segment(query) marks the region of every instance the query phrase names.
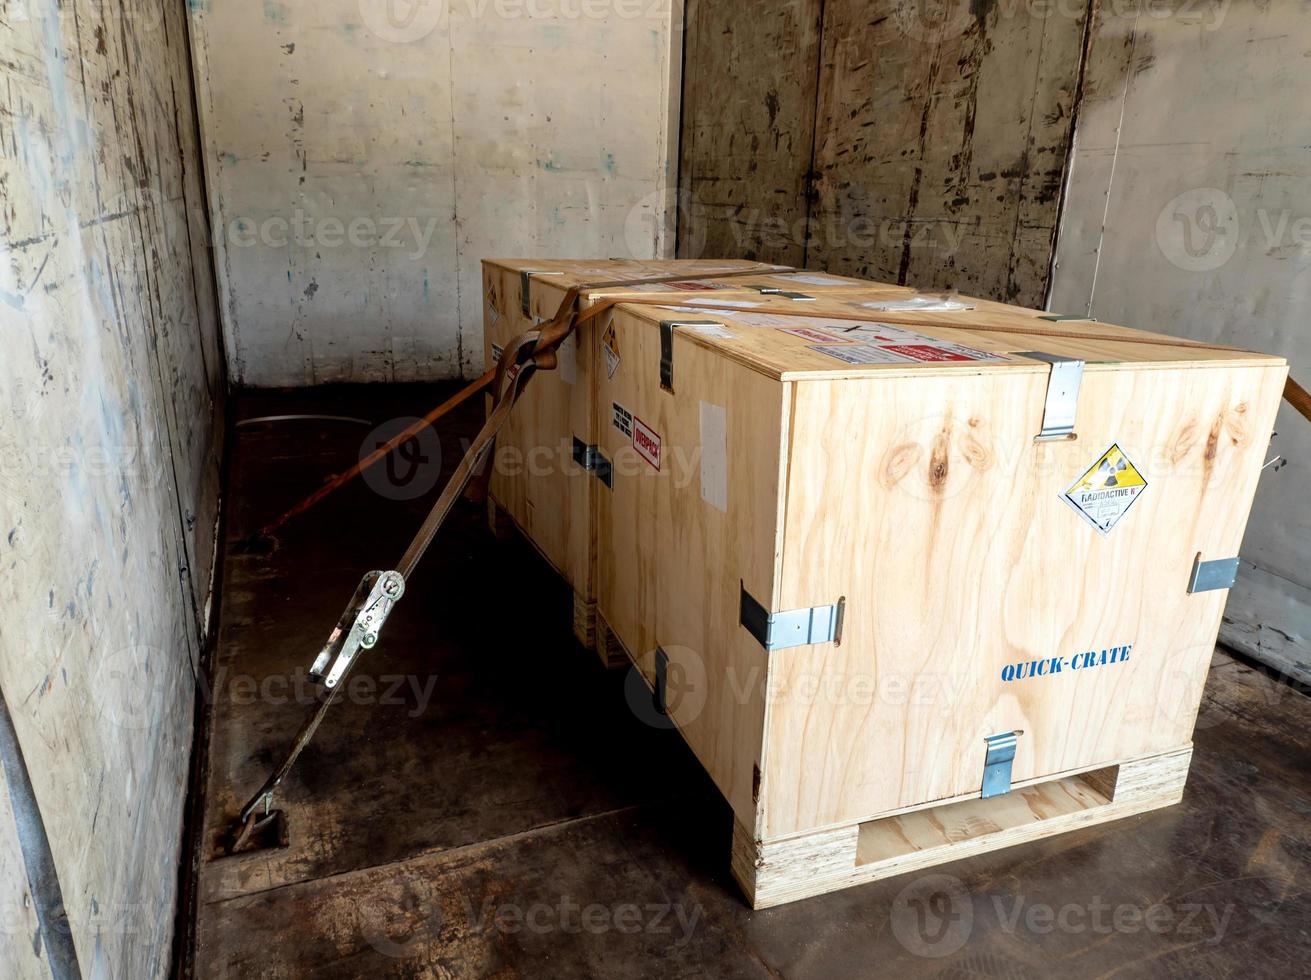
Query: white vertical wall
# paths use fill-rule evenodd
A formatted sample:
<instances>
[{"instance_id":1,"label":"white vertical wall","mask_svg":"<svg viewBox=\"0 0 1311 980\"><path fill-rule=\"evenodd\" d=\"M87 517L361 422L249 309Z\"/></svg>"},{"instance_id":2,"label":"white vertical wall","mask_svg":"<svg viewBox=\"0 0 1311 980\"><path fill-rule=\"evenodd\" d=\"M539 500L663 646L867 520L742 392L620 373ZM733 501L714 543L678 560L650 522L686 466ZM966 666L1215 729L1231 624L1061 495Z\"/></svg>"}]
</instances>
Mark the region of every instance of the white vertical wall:
<instances>
[{"instance_id":1,"label":"white vertical wall","mask_svg":"<svg viewBox=\"0 0 1311 980\"><path fill-rule=\"evenodd\" d=\"M480 261L484 256L657 256L673 251L665 225L679 68L678 0L271 0L255 3L192 0L191 25L225 334L233 379L247 385L296 385L338 381L424 380L460 376L481 369Z\"/></svg>"},{"instance_id":2,"label":"white vertical wall","mask_svg":"<svg viewBox=\"0 0 1311 980\"><path fill-rule=\"evenodd\" d=\"M1050 304L1052 308L1285 355L1304 385L1311 379L1311 130L1311 3L1205 2L1103 5L1093 33ZM1285 457L1264 474L1244 544L1239 582L1230 595L1222 640L1303 679L1311 681L1311 427L1285 405L1270 454ZM1115 15L1133 7L1142 13Z\"/></svg>"}]
</instances>

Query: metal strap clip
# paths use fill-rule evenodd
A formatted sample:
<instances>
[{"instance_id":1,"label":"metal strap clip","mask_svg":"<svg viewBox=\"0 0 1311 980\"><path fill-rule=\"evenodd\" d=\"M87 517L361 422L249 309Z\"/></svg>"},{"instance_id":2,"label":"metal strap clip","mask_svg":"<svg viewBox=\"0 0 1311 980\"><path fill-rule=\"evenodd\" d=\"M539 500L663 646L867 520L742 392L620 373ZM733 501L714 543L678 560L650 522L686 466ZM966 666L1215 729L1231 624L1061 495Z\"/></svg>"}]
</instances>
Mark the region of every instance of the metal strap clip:
<instances>
[{"instance_id":1,"label":"metal strap clip","mask_svg":"<svg viewBox=\"0 0 1311 980\"><path fill-rule=\"evenodd\" d=\"M796 301L811 301L815 300L815 296L801 292L788 290L779 287L765 286L756 287L761 294L778 296Z\"/></svg>"},{"instance_id":2,"label":"metal strap clip","mask_svg":"<svg viewBox=\"0 0 1311 980\"><path fill-rule=\"evenodd\" d=\"M520 271L521 307L523 315L527 317L531 315L531 301L530 296L531 278L534 274L556 276L565 274L559 271L550 271L530 269Z\"/></svg>"},{"instance_id":3,"label":"metal strap clip","mask_svg":"<svg viewBox=\"0 0 1311 980\"><path fill-rule=\"evenodd\" d=\"M768 651L839 640L845 608L845 598L835 604L770 613L742 587L740 606L740 622L758 641Z\"/></svg>"},{"instance_id":4,"label":"metal strap clip","mask_svg":"<svg viewBox=\"0 0 1311 980\"><path fill-rule=\"evenodd\" d=\"M1210 591L1230 589L1235 584L1239 565L1239 557L1203 561L1199 552L1194 561L1187 589L1188 594Z\"/></svg>"},{"instance_id":5,"label":"metal strap clip","mask_svg":"<svg viewBox=\"0 0 1311 980\"><path fill-rule=\"evenodd\" d=\"M1084 366L1083 360L1034 351L1030 352L1017 352L1019 356L1041 361L1051 365L1041 430L1035 438L1037 442L1074 439L1078 397Z\"/></svg>"},{"instance_id":6,"label":"metal strap clip","mask_svg":"<svg viewBox=\"0 0 1311 980\"><path fill-rule=\"evenodd\" d=\"M983 774L981 798L986 799L1008 793L1011 789L1012 764L1016 753L1019 731L1010 731L984 737L987 747Z\"/></svg>"},{"instance_id":7,"label":"metal strap clip","mask_svg":"<svg viewBox=\"0 0 1311 980\"><path fill-rule=\"evenodd\" d=\"M664 320L659 322L661 348L660 379L661 388L673 394L672 379L672 350L673 332L676 327L683 326L722 326L718 321L710 320Z\"/></svg>"}]
</instances>

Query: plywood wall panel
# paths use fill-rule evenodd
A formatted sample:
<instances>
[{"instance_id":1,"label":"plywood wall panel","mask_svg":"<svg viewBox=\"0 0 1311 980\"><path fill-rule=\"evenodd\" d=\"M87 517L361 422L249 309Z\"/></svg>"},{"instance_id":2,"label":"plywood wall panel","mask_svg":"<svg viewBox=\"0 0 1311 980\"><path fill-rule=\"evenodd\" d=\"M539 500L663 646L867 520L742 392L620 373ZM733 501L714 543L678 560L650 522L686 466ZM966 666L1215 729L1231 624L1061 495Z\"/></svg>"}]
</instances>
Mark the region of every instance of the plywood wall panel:
<instances>
[{"instance_id":1,"label":"plywood wall panel","mask_svg":"<svg viewBox=\"0 0 1311 980\"><path fill-rule=\"evenodd\" d=\"M822 0L788 0L778 3L746 2L730 3L693 0L688 5L684 79L679 212L679 258L738 257L801 266L805 259L808 181L813 139Z\"/></svg>"},{"instance_id":2,"label":"plywood wall panel","mask_svg":"<svg viewBox=\"0 0 1311 980\"><path fill-rule=\"evenodd\" d=\"M954 287L973 294L1031 306L1042 306L1077 83L1084 25L1083 11L1064 5L947 4L933 17L915 0L891 0L876 5L832 0L825 5L815 159L817 184L807 264L832 271L931 288Z\"/></svg>"},{"instance_id":3,"label":"plywood wall panel","mask_svg":"<svg viewBox=\"0 0 1311 980\"><path fill-rule=\"evenodd\" d=\"M0 686L11 713L56 866L82 972L88 976L160 977L168 969L194 690L218 505L224 377L211 303L196 297L206 286L204 241L187 208L199 187L194 127L189 121L190 75L182 10L166 2L132 6L43 2L6 9L0 20L0 55L7 69L0 97L0 333L5 341L0 377ZM6 851L4 888L12 891L22 859Z\"/></svg>"}]
</instances>

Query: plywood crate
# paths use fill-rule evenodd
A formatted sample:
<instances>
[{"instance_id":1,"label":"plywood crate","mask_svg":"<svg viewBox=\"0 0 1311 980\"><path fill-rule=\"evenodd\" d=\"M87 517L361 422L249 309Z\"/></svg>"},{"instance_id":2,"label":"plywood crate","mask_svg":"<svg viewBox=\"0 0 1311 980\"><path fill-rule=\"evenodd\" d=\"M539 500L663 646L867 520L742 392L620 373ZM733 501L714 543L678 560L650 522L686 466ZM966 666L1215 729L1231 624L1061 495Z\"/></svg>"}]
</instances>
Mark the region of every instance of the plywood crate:
<instances>
[{"instance_id":1,"label":"plywood crate","mask_svg":"<svg viewBox=\"0 0 1311 980\"><path fill-rule=\"evenodd\" d=\"M1173 339L1100 323L1060 323L990 304L973 312L882 314L860 337L812 318L761 327L748 322L760 310L699 312L692 324L661 307L622 304L606 320L622 356L615 372L594 375L604 482L595 482L598 634L631 658L736 813L732 868L754 905L761 907L1177 802L1186 776L1193 724L1225 601L1223 575L1239 548L1287 370L1282 358L1181 345ZM989 743L1015 734L1009 794L981 798ZM1081 382L1069 393L1070 362L1048 363L1052 357L1083 361ZM1073 433L1055 434L1062 407L1074 410Z\"/></svg>"},{"instance_id":2,"label":"plywood crate","mask_svg":"<svg viewBox=\"0 0 1311 980\"><path fill-rule=\"evenodd\" d=\"M592 376L600 362L593 328L585 326L560 349L560 369L535 377L499 437L490 486L489 516L494 524L509 518L574 589L574 630L585 646L593 646L594 583L591 517L592 487L574 456L575 440L586 446L595 428ZM488 365L497 360L505 345L538 322L554 317L569 288L598 282L658 279L680 274L686 279L624 288L591 288L580 295L580 309L615 296L669 296L672 303L688 296L736 297L740 303L766 299L758 291L764 287L808 296L867 287L861 280L815 272L774 273L780 267L744 260L493 260L483 262L485 355ZM891 287L887 295L909 295L905 287ZM742 273L732 278L705 278L733 272Z\"/></svg>"}]
</instances>

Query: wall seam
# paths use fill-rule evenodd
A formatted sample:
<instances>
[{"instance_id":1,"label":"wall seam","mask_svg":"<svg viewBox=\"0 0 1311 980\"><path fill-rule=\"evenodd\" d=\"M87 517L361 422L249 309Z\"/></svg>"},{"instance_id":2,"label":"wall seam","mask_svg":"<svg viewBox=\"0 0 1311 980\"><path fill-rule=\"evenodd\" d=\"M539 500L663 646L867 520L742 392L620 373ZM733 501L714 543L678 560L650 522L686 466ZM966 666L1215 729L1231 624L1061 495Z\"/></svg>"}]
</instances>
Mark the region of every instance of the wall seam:
<instances>
[{"instance_id":1,"label":"wall seam","mask_svg":"<svg viewBox=\"0 0 1311 980\"><path fill-rule=\"evenodd\" d=\"M1084 99L1086 74L1091 52L1094 25L1100 12L1100 0L1088 0L1079 62L1074 93L1061 184L1049 246L1047 276L1043 291L1042 308L1049 311L1055 281L1058 249L1073 173L1079 118Z\"/></svg>"},{"instance_id":2,"label":"wall seam","mask_svg":"<svg viewBox=\"0 0 1311 980\"><path fill-rule=\"evenodd\" d=\"M811 233L811 225L819 175L816 169L816 158L820 120L821 88L825 53L824 44L824 29L826 13L826 0L819 0L817 23L816 52L814 79L814 92L810 148L806 171L803 178L803 192L805 207L804 229L802 243L801 268L808 268Z\"/></svg>"},{"instance_id":3,"label":"wall seam","mask_svg":"<svg viewBox=\"0 0 1311 980\"><path fill-rule=\"evenodd\" d=\"M1135 15L1126 76L1123 90L1119 117L1116 124L1114 147L1112 152L1111 167L1107 182L1102 221L1099 230L1097 249L1091 280L1089 284L1087 304L1085 314L1091 318L1095 297L1095 291L1105 244L1106 229L1122 137L1122 132L1129 91L1133 76L1133 66L1139 34L1138 27L1138 15Z\"/></svg>"}]
</instances>

